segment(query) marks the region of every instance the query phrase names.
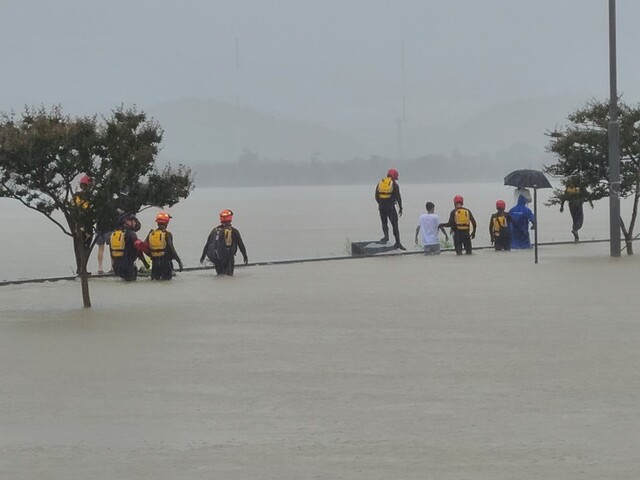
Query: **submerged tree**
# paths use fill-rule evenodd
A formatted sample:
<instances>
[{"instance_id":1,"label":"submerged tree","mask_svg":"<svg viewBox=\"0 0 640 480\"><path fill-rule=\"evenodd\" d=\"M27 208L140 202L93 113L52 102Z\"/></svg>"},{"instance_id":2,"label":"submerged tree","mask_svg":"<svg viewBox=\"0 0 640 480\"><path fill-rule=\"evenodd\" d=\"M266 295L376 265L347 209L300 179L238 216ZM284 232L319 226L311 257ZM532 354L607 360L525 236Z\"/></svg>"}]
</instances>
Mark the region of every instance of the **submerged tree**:
<instances>
[{"instance_id":1,"label":"submerged tree","mask_svg":"<svg viewBox=\"0 0 640 480\"><path fill-rule=\"evenodd\" d=\"M551 175L562 179L563 186L579 187L584 196L581 200L590 202L609 196L610 187L609 180L608 141L609 103L593 100L567 117L571 124L563 128L557 128L548 134L550 138L548 150L558 156L557 163L545 167L545 171ZM627 226L621 218L621 228L628 254L633 255L633 234L637 217L640 194L640 105L631 107L619 101L618 112L620 127L620 151L621 159L620 170L621 176L620 195L624 198L633 196L632 212ZM561 204L565 199L565 189L556 189L547 205Z\"/></svg>"},{"instance_id":2,"label":"submerged tree","mask_svg":"<svg viewBox=\"0 0 640 480\"><path fill-rule=\"evenodd\" d=\"M160 125L147 118L146 114L135 109L117 108L110 117L98 120L97 116L72 118L64 113L58 105L50 110L26 108L21 115L0 113L0 197L14 198L27 207L43 214L66 234L72 238L76 261L77 272L81 279L83 304L86 308L91 306L88 283L87 262L93 245L91 241L96 225L105 231L112 228L118 210L135 213L149 206L171 206L188 196L193 187L193 179L189 169L181 165L174 169L170 165L161 170L156 167L156 159L163 134ZM80 177L85 187L80 192L75 188Z\"/></svg>"}]
</instances>

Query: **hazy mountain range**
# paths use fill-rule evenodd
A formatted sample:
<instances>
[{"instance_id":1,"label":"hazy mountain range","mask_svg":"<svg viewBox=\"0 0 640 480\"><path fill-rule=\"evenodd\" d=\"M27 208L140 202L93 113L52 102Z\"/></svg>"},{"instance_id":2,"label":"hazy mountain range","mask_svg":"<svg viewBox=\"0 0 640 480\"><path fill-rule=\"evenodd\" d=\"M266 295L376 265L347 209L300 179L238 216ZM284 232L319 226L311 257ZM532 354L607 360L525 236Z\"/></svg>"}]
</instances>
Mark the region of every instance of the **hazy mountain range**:
<instances>
[{"instance_id":1,"label":"hazy mountain range","mask_svg":"<svg viewBox=\"0 0 640 480\"><path fill-rule=\"evenodd\" d=\"M161 158L190 165L237 161L244 150L255 153L261 161L307 162L312 159L327 162L382 156L391 159L411 159L434 154L500 157L507 155L518 157L519 163L529 158L535 168L546 158L545 149L548 140L545 136L545 132L565 123L568 114L584 103L587 99L568 95L563 97L526 99L495 105L471 115L468 119L457 124L439 125L436 119L423 118L405 122L401 132L397 127L386 130L363 129L355 135L342 130L305 121L299 121L280 117L248 108L208 99L185 99L165 103L148 108L147 112L161 123L165 131Z\"/></svg>"}]
</instances>

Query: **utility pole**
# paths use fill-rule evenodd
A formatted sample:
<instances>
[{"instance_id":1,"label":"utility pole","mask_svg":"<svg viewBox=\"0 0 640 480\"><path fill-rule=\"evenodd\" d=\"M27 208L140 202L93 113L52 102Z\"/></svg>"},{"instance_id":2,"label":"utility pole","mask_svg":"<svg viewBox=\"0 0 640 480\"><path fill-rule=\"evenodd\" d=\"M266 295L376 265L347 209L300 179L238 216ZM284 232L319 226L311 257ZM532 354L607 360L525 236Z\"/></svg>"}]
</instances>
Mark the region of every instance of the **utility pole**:
<instances>
[{"instance_id":1,"label":"utility pole","mask_svg":"<svg viewBox=\"0 0 640 480\"><path fill-rule=\"evenodd\" d=\"M405 42L403 37L401 46L402 52L402 59L401 57L402 65L402 119L403 123L406 122L406 96L405 92L406 88L405 87L406 79L405 56Z\"/></svg>"},{"instance_id":2,"label":"utility pole","mask_svg":"<svg viewBox=\"0 0 640 480\"><path fill-rule=\"evenodd\" d=\"M236 133L235 137L236 149L236 160L240 158L242 154L242 123L240 107L241 78L240 63L239 41L236 36L235 41L235 60L236 82L236 95L235 99L236 121Z\"/></svg>"},{"instance_id":3,"label":"utility pole","mask_svg":"<svg viewBox=\"0 0 640 480\"><path fill-rule=\"evenodd\" d=\"M610 257L621 257L620 212L620 138L618 117L616 39L616 0L609 0L609 37L610 81L610 120L608 126L609 181L610 189L609 201L610 221Z\"/></svg>"}]
</instances>

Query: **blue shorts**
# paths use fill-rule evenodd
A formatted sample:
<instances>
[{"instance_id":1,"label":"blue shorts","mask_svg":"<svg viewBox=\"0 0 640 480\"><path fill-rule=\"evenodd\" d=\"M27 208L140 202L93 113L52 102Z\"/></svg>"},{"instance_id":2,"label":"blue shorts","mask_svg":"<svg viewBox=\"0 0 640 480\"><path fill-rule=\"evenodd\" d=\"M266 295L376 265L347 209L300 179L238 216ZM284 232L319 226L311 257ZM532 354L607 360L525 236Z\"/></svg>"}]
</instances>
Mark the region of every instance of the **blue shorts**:
<instances>
[{"instance_id":1,"label":"blue shorts","mask_svg":"<svg viewBox=\"0 0 640 480\"><path fill-rule=\"evenodd\" d=\"M107 232L100 234L96 234L95 240L95 244L98 245L109 245L110 243L110 237L112 232Z\"/></svg>"}]
</instances>

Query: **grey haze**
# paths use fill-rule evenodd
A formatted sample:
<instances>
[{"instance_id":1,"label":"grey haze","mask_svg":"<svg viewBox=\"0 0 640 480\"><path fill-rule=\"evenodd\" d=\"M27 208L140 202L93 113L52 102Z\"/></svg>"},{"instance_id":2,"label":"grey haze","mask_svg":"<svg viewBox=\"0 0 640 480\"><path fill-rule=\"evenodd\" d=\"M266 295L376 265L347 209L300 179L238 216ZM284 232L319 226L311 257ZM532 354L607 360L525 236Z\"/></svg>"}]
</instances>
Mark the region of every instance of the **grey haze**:
<instances>
[{"instance_id":1,"label":"grey haze","mask_svg":"<svg viewBox=\"0 0 640 480\"><path fill-rule=\"evenodd\" d=\"M225 1L109 0L0 0L0 63L3 73L0 110L20 110L23 105L62 104L70 114L105 112L117 105L136 105L152 114L166 128L163 158L194 164L236 160L244 148L270 159L335 161L377 155L398 159L458 151L470 155L511 151L544 152L546 130L564 122L567 113L592 97L608 98L608 25L606 0L391 0L249 0ZM640 43L640 1L618 0L619 89L627 103L637 102L640 67L635 49Z\"/></svg>"}]
</instances>

